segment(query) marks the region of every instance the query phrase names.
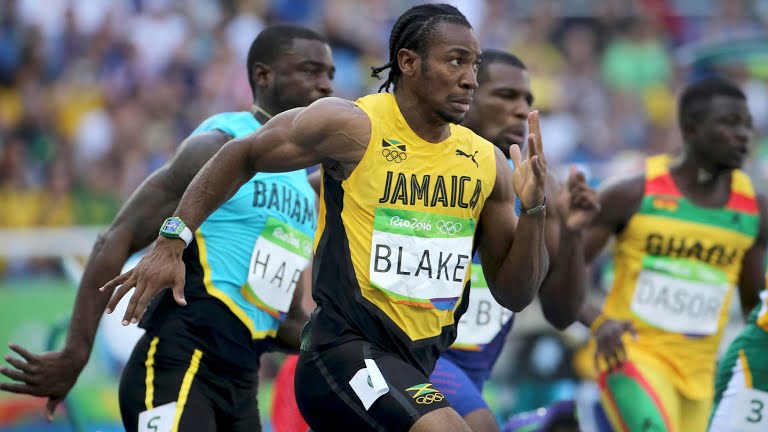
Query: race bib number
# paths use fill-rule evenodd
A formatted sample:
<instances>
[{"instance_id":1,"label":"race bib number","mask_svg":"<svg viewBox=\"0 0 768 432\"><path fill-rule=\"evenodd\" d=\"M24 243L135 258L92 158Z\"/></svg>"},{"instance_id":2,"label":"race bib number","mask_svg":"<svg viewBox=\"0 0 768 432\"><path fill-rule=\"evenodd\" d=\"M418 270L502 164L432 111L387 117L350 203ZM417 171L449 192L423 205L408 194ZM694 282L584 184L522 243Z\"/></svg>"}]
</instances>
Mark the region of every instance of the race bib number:
<instances>
[{"instance_id":1,"label":"race bib number","mask_svg":"<svg viewBox=\"0 0 768 432\"><path fill-rule=\"evenodd\" d=\"M658 328L675 333L700 336L711 335L717 333L721 310L730 289L725 273L705 264L684 259L646 256L643 261L643 268L639 274L631 305L633 313L644 321Z\"/></svg>"},{"instance_id":2,"label":"race bib number","mask_svg":"<svg viewBox=\"0 0 768 432\"><path fill-rule=\"evenodd\" d=\"M171 432L176 410L176 402L171 402L140 413L139 417L138 432Z\"/></svg>"},{"instance_id":3,"label":"race bib number","mask_svg":"<svg viewBox=\"0 0 768 432\"><path fill-rule=\"evenodd\" d=\"M751 388L746 389L740 389L733 405L734 412L730 416L730 422L731 430L735 432L765 432L768 428L768 392L763 391Z\"/></svg>"},{"instance_id":4,"label":"race bib number","mask_svg":"<svg viewBox=\"0 0 768 432\"><path fill-rule=\"evenodd\" d=\"M461 349L476 350L489 343L498 335L504 325L513 317L514 313L498 304L492 295L483 274L481 266L476 264L472 267L471 276L471 288L468 309L459 322L456 339L452 347Z\"/></svg>"},{"instance_id":5,"label":"race bib number","mask_svg":"<svg viewBox=\"0 0 768 432\"><path fill-rule=\"evenodd\" d=\"M375 213L369 272L371 285L385 293L394 302L416 306L446 310L452 310L462 293L470 264L474 231L474 219L397 209L377 208Z\"/></svg>"},{"instance_id":6,"label":"race bib number","mask_svg":"<svg viewBox=\"0 0 768 432\"><path fill-rule=\"evenodd\" d=\"M255 245L250 262L246 288L254 298L256 306L281 319L285 316L289 308L301 273L308 265L312 252L312 239L300 231L274 218L269 217Z\"/></svg>"}]
</instances>

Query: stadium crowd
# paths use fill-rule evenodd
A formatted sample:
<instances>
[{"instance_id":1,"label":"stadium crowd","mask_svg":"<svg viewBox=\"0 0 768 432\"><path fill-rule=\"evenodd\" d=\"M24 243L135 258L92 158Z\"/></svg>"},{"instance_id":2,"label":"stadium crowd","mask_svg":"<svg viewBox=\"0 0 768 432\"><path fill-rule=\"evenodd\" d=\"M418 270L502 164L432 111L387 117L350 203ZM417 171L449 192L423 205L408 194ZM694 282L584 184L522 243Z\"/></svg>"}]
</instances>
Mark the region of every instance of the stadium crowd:
<instances>
[{"instance_id":1,"label":"stadium crowd","mask_svg":"<svg viewBox=\"0 0 768 432\"><path fill-rule=\"evenodd\" d=\"M280 22L311 26L330 38L337 67L336 95L353 99L373 89L377 82L368 76L369 67L386 53L386 32L397 12L415 2L374 0L224 1L49 1L43 9L34 0L8 0L0 5L0 208L0 227L11 228L109 223L120 205L147 175L160 166L192 128L211 113L248 106L250 98L244 64L251 37L268 24ZM547 133L547 153L554 164L577 162L594 166L596 177L605 178L637 159L635 155L677 149L680 140L674 130L674 93L693 72L685 48L700 42L764 38L768 28L768 3L759 0L683 2L657 0L581 2L491 0L456 2L475 27L483 47L507 49L525 59L533 76L534 107L542 112L542 127ZM717 66L745 87L760 136L768 132L768 71L755 60ZM755 155L766 154L764 140Z\"/></svg>"}]
</instances>

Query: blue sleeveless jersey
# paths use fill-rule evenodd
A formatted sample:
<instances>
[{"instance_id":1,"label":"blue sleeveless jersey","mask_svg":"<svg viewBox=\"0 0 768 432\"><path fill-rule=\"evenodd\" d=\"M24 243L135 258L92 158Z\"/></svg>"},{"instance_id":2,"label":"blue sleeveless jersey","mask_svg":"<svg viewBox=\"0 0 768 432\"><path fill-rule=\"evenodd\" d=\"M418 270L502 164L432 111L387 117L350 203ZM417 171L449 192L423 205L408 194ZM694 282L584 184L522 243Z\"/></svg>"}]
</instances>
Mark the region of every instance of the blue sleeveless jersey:
<instances>
[{"instance_id":1,"label":"blue sleeveless jersey","mask_svg":"<svg viewBox=\"0 0 768 432\"><path fill-rule=\"evenodd\" d=\"M507 336L513 326L514 318L513 313L498 305L487 290L477 289L476 286L487 287L487 283L483 275L478 255L473 257L471 289L475 288L470 294L470 306L460 322L457 330L458 336L452 347L442 354L440 358L445 358L463 370L478 389L482 389L484 382L488 380L492 369L500 354ZM520 200L516 199L515 212L520 215ZM489 334L488 330L498 330ZM511 160L509 166L514 169Z\"/></svg>"},{"instance_id":2,"label":"blue sleeveless jersey","mask_svg":"<svg viewBox=\"0 0 768 432\"><path fill-rule=\"evenodd\" d=\"M258 173L207 219L194 234L202 275L202 284L207 294L223 302L229 309L249 330L253 339L259 339L276 334L279 325L288 307L278 307L280 293L274 290L284 290L283 296L289 301L298 279L299 269L305 257L308 263L317 218L315 193L308 181L304 169L285 173ZM248 112L230 112L215 115L204 121L192 134L219 130L238 139L256 131L262 125Z\"/></svg>"}]
</instances>

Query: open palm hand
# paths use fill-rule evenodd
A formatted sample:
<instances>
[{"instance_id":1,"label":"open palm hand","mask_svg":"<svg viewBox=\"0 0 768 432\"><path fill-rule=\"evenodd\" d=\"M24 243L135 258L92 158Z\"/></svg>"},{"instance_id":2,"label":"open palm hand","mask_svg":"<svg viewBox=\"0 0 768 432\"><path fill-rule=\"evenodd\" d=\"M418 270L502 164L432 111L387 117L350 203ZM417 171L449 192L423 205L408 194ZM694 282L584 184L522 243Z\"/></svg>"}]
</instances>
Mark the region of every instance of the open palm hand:
<instances>
[{"instance_id":1,"label":"open palm hand","mask_svg":"<svg viewBox=\"0 0 768 432\"><path fill-rule=\"evenodd\" d=\"M547 165L543 150L538 111L532 111L528 117L529 132L526 159L522 158L520 147L514 144L510 149L510 156L514 165L513 178L513 187L516 194L519 198L524 209L530 209L543 203L545 195L545 182Z\"/></svg>"}]
</instances>

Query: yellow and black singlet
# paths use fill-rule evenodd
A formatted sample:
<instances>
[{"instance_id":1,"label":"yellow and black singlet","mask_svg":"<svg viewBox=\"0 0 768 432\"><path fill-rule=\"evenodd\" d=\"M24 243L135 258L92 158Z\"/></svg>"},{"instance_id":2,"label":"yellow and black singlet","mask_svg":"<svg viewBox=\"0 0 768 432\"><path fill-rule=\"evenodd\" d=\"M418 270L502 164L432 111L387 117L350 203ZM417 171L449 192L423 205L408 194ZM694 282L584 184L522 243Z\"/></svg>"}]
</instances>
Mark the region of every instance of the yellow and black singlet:
<instances>
[{"instance_id":1,"label":"yellow and black singlet","mask_svg":"<svg viewBox=\"0 0 768 432\"><path fill-rule=\"evenodd\" d=\"M319 307L312 319L312 349L320 349L363 338L377 348L394 354L428 374L437 358L456 338L456 325L467 304L469 279L478 219L495 182L496 164L493 145L464 127L452 124L450 137L439 143L430 143L416 136L403 117L392 94L384 93L362 97L356 103L369 117L372 124L371 137L365 154L351 175L341 182L323 173L319 219L315 242L315 255L313 271L313 296Z\"/></svg>"}]
</instances>

